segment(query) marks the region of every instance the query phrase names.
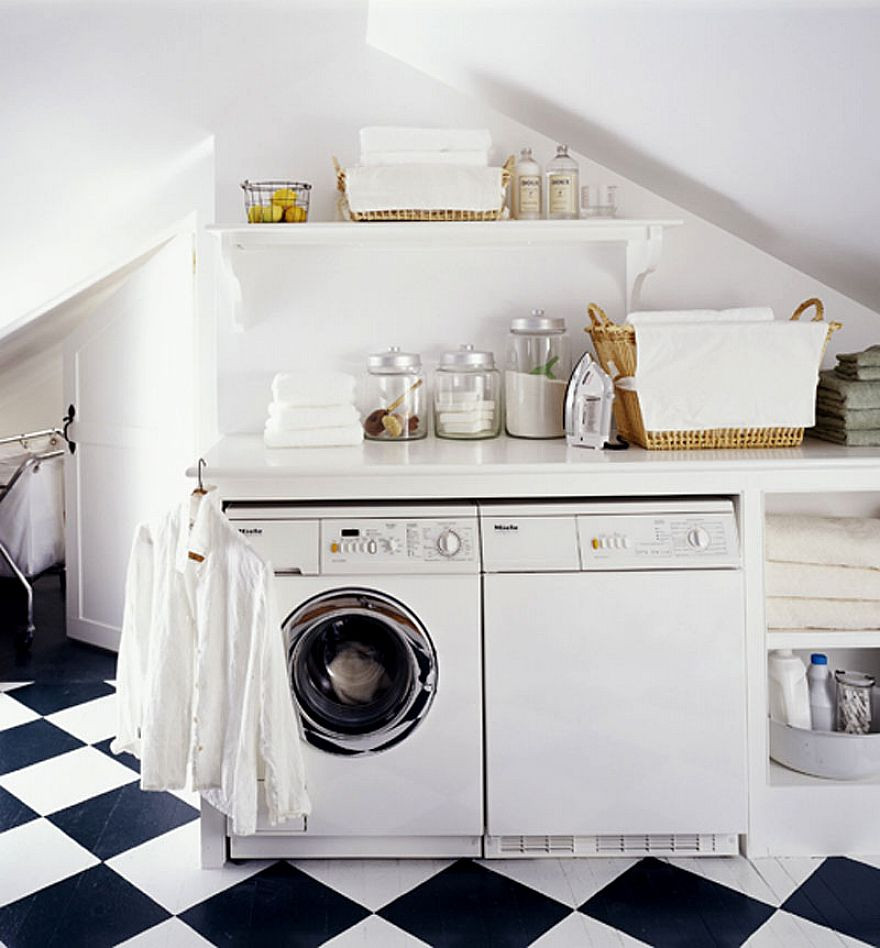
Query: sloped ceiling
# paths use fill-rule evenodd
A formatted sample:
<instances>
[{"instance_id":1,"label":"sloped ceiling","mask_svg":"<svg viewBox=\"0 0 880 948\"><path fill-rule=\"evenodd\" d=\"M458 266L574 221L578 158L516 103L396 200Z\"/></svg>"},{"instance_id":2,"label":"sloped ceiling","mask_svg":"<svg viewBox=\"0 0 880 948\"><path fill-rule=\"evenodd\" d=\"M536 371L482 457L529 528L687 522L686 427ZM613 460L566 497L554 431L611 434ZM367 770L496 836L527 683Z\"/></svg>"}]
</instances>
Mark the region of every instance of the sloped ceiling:
<instances>
[{"instance_id":1,"label":"sloped ceiling","mask_svg":"<svg viewBox=\"0 0 880 948\"><path fill-rule=\"evenodd\" d=\"M460 0L371 0L367 42L489 105L721 227L878 312L880 306L880 2L770 0L735 2L711 0L614 0L556 0L465 3Z\"/></svg>"}]
</instances>

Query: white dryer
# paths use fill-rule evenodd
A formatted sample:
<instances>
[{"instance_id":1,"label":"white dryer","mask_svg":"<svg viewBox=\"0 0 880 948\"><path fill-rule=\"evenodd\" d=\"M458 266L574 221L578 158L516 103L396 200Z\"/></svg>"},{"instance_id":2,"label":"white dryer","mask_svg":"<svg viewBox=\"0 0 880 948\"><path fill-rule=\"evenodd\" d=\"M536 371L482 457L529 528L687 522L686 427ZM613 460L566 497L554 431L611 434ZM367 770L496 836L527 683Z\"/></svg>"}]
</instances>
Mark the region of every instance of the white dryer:
<instances>
[{"instance_id":1,"label":"white dryer","mask_svg":"<svg viewBox=\"0 0 880 948\"><path fill-rule=\"evenodd\" d=\"M483 829L480 561L476 509L469 505L330 507L281 505L261 507L229 504L225 513L275 570L280 613L287 638L290 687L302 720L307 783L314 810L307 819L272 828L263 816L253 837L234 836L217 813L203 815L203 852L216 849L218 832L229 857L427 856L448 857L480 854Z\"/></svg>"}]
</instances>

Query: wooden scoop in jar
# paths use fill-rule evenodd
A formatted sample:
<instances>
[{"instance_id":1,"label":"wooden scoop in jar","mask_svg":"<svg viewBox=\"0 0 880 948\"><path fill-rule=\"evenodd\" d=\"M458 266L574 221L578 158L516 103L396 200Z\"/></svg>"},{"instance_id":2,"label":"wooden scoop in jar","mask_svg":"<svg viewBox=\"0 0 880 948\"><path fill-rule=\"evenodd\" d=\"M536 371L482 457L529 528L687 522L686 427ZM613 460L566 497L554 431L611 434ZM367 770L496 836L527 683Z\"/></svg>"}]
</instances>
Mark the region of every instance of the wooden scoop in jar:
<instances>
[{"instance_id":1,"label":"wooden scoop in jar","mask_svg":"<svg viewBox=\"0 0 880 948\"><path fill-rule=\"evenodd\" d=\"M383 431L388 433L391 437L396 438L402 436L404 429L403 422L395 413L398 408L403 405L409 395L423 384L424 379L418 379L400 396L385 408L377 409L370 413L364 421L364 428L367 434L373 437L380 435Z\"/></svg>"}]
</instances>

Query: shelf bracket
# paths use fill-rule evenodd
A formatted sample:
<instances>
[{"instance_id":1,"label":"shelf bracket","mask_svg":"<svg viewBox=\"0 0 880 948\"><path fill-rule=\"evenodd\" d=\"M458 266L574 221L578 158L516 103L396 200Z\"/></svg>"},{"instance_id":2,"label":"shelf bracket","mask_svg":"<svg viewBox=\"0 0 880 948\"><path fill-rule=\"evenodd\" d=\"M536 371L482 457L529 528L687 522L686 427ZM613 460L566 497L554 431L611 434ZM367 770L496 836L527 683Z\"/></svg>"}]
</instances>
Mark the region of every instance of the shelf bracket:
<instances>
[{"instance_id":1,"label":"shelf bracket","mask_svg":"<svg viewBox=\"0 0 880 948\"><path fill-rule=\"evenodd\" d=\"M223 235L220 244L220 267L221 271L220 290L220 298L221 308L230 313L233 329L238 333L244 331L246 327L242 317L242 290L240 280L233 259L234 254L241 251L240 246L232 235Z\"/></svg>"},{"instance_id":2,"label":"shelf bracket","mask_svg":"<svg viewBox=\"0 0 880 948\"><path fill-rule=\"evenodd\" d=\"M658 225L648 225L644 237L627 241L626 254L626 313L631 312L638 308L643 284L646 277L655 271L659 263L662 249L663 227Z\"/></svg>"}]
</instances>

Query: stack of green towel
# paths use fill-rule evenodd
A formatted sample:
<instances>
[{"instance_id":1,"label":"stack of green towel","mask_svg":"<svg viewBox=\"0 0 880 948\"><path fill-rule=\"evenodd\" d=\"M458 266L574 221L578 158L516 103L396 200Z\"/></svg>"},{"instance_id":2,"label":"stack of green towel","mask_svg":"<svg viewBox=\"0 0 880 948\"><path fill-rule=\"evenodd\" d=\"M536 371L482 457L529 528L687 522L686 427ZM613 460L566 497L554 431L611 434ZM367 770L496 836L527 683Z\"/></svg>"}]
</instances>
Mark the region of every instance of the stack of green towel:
<instances>
[{"instance_id":1,"label":"stack of green towel","mask_svg":"<svg viewBox=\"0 0 880 948\"><path fill-rule=\"evenodd\" d=\"M874 345L861 352L838 355L838 364L834 369L821 371L816 400L816 425L812 432L814 436L840 444L854 446L880 446L880 345Z\"/></svg>"}]
</instances>

